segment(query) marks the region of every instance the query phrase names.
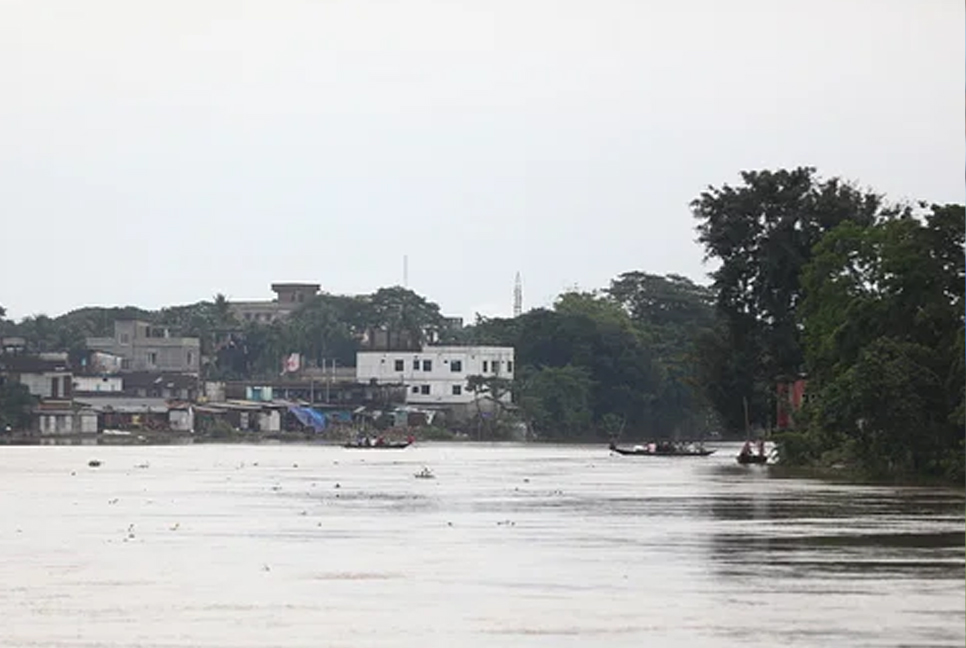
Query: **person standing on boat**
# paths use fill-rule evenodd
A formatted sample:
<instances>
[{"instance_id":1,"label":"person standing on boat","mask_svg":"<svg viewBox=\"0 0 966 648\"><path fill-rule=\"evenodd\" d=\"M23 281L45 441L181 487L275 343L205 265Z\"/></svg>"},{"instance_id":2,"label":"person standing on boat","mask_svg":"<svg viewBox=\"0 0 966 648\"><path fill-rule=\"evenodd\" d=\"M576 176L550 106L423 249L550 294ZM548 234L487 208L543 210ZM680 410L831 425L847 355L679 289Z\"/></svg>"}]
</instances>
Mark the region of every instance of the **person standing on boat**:
<instances>
[{"instance_id":1,"label":"person standing on boat","mask_svg":"<svg viewBox=\"0 0 966 648\"><path fill-rule=\"evenodd\" d=\"M765 444L764 439L759 439L757 443L758 455L762 457L766 456L765 455Z\"/></svg>"},{"instance_id":2,"label":"person standing on boat","mask_svg":"<svg viewBox=\"0 0 966 648\"><path fill-rule=\"evenodd\" d=\"M740 455L745 456L750 456L752 453L752 445L750 440L747 440L741 450Z\"/></svg>"}]
</instances>

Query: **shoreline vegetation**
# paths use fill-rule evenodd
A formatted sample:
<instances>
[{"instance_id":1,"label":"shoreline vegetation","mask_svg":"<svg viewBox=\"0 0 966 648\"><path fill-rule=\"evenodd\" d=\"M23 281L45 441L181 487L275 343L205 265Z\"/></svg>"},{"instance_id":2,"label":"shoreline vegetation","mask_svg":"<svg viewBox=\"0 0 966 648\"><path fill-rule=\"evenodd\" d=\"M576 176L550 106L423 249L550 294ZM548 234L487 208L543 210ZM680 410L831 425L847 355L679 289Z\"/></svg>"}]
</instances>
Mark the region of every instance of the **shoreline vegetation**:
<instances>
[{"instance_id":1,"label":"shoreline vegetation","mask_svg":"<svg viewBox=\"0 0 966 648\"><path fill-rule=\"evenodd\" d=\"M812 167L741 172L739 184L707 188L690 205L705 258L716 263L707 286L678 275L631 271L616 276L605 289L562 293L551 307L533 309L513 318L478 317L465 328L448 328L437 303L397 285L360 297L322 294L306 302L285 321L270 323L237 322L226 297L148 312L134 307L80 309L55 318L39 315L15 322L0 316L0 335L26 338L30 352L82 350L85 338L108 335L115 318L138 317L201 338L205 380L258 380L276 375L280 357L299 352L310 367L332 358L341 366L353 366L362 331L379 327L411 341L432 333L440 343L514 346L517 368L513 384L476 384L481 395L511 391L514 405L451 430L431 427L416 436L443 439L456 431L475 441L509 440L522 423L531 439L552 442L605 443L610 440L709 439L714 430L730 440L765 437L777 444L782 470L888 484L897 479L961 485L966 477L964 448L966 365L964 334L964 233L966 214L963 205L899 204L838 178L822 179ZM18 385L0 384L0 424L23 428L33 401ZM790 408L777 386L805 380L805 404ZM236 442L232 434L205 442Z\"/></svg>"}]
</instances>

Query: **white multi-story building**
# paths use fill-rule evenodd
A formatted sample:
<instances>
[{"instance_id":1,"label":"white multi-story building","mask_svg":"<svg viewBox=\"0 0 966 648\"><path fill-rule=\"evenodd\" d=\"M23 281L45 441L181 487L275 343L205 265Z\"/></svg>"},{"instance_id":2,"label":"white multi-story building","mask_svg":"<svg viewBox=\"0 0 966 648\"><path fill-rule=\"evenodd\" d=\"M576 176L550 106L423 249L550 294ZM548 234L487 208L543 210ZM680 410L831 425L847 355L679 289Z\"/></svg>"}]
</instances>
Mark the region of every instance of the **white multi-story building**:
<instances>
[{"instance_id":1,"label":"white multi-story building","mask_svg":"<svg viewBox=\"0 0 966 648\"><path fill-rule=\"evenodd\" d=\"M478 396L468 389L469 376L481 376L485 378L499 377L512 380L514 375L514 349L510 347L472 346L428 346L419 351L386 351L358 352L357 357L356 377L359 382L368 383L374 381L378 384L404 384L407 389L407 402L413 404L446 406L472 404ZM501 400L508 403L510 399L510 393L501 394Z\"/></svg>"}]
</instances>

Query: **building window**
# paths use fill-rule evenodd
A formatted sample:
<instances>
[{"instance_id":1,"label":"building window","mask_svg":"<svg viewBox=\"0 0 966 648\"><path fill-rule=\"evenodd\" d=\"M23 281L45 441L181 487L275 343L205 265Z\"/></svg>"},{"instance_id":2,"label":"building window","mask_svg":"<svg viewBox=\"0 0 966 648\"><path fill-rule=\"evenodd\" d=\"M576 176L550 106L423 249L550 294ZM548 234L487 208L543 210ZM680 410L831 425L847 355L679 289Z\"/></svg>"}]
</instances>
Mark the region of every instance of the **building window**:
<instances>
[{"instance_id":1,"label":"building window","mask_svg":"<svg viewBox=\"0 0 966 648\"><path fill-rule=\"evenodd\" d=\"M244 313L244 319L248 321L251 321L252 317L252 313L251 312L248 312Z\"/></svg>"},{"instance_id":2,"label":"building window","mask_svg":"<svg viewBox=\"0 0 966 648\"><path fill-rule=\"evenodd\" d=\"M420 392L419 387L414 385L412 388L412 393L417 394Z\"/></svg>"},{"instance_id":3,"label":"building window","mask_svg":"<svg viewBox=\"0 0 966 648\"><path fill-rule=\"evenodd\" d=\"M507 361L507 367L506 365L507 372L512 373L513 371L513 362L511 361Z\"/></svg>"},{"instance_id":4,"label":"building window","mask_svg":"<svg viewBox=\"0 0 966 648\"><path fill-rule=\"evenodd\" d=\"M500 361L498 360L493 360L491 363L491 368L493 373L498 373L500 369Z\"/></svg>"},{"instance_id":5,"label":"building window","mask_svg":"<svg viewBox=\"0 0 966 648\"><path fill-rule=\"evenodd\" d=\"M482 370L484 373L489 371L489 364L487 360L483 360L482 363Z\"/></svg>"},{"instance_id":6,"label":"building window","mask_svg":"<svg viewBox=\"0 0 966 648\"><path fill-rule=\"evenodd\" d=\"M414 359L413 362L413 370L417 372L420 368L420 363L419 359Z\"/></svg>"},{"instance_id":7,"label":"building window","mask_svg":"<svg viewBox=\"0 0 966 648\"><path fill-rule=\"evenodd\" d=\"M420 389L422 395L429 395L430 393L430 385L422 385Z\"/></svg>"},{"instance_id":8,"label":"building window","mask_svg":"<svg viewBox=\"0 0 966 648\"><path fill-rule=\"evenodd\" d=\"M157 364L157 353L155 352L149 352L148 355L148 362L153 365Z\"/></svg>"},{"instance_id":9,"label":"building window","mask_svg":"<svg viewBox=\"0 0 966 648\"><path fill-rule=\"evenodd\" d=\"M462 393L462 386L460 385L452 385L452 395L457 396L461 395Z\"/></svg>"},{"instance_id":10,"label":"building window","mask_svg":"<svg viewBox=\"0 0 966 648\"><path fill-rule=\"evenodd\" d=\"M128 344L130 340L129 335L125 333L121 333L120 338L121 344Z\"/></svg>"},{"instance_id":11,"label":"building window","mask_svg":"<svg viewBox=\"0 0 966 648\"><path fill-rule=\"evenodd\" d=\"M462 372L462 365L461 360L452 360L450 363L451 372Z\"/></svg>"},{"instance_id":12,"label":"building window","mask_svg":"<svg viewBox=\"0 0 966 648\"><path fill-rule=\"evenodd\" d=\"M398 359L394 361L394 370L398 372L404 371L404 361L400 359Z\"/></svg>"},{"instance_id":13,"label":"building window","mask_svg":"<svg viewBox=\"0 0 966 648\"><path fill-rule=\"evenodd\" d=\"M424 372L428 372L432 371L432 361L430 360L423 360L422 363L422 368Z\"/></svg>"},{"instance_id":14,"label":"building window","mask_svg":"<svg viewBox=\"0 0 966 648\"><path fill-rule=\"evenodd\" d=\"M187 351L187 363L190 367L193 363L193 355L191 351Z\"/></svg>"}]
</instances>

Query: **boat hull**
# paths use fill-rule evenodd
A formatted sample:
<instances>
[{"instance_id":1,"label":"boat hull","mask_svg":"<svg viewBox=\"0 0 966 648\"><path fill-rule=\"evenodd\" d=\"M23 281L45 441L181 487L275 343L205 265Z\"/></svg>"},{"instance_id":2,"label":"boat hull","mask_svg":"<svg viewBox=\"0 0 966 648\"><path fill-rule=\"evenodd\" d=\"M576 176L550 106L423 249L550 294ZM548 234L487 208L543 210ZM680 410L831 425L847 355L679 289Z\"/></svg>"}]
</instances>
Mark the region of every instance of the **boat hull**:
<instances>
[{"instance_id":1,"label":"boat hull","mask_svg":"<svg viewBox=\"0 0 966 648\"><path fill-rule=\"evenodd\" d=\"M759 465L767 463L767 456L755 455L746 455L740 454L735 458L739 464L746 465L752 465L757 464Z\"/></svg>"},{"instance_id":2,"label":"boat hull","mask_svg":"<svg viewBox=\"0 0 966 648\"><path fill-rule=\"evenodd\" d=\"M343 447L348 449L371 450L403 449L410 446L412 442L404 442L400 443L384 443L380 445L372 444L374 445L368 445L349 443L343 445Z\"/></svg>"},{"instance_id":3,"label":"boat hull","mask_svg":"<svg viewBox=\"0 0 966 648\"><path fill-rule=\"evenodd\" d=\"M640 450L620 448L612 445L609 449L618 454L626 456L666 457L701 457L708 456L717 451L713 449L709 450L683 451L663 451L650 452L646 450Z\"/></svg>"}]
</instances>

